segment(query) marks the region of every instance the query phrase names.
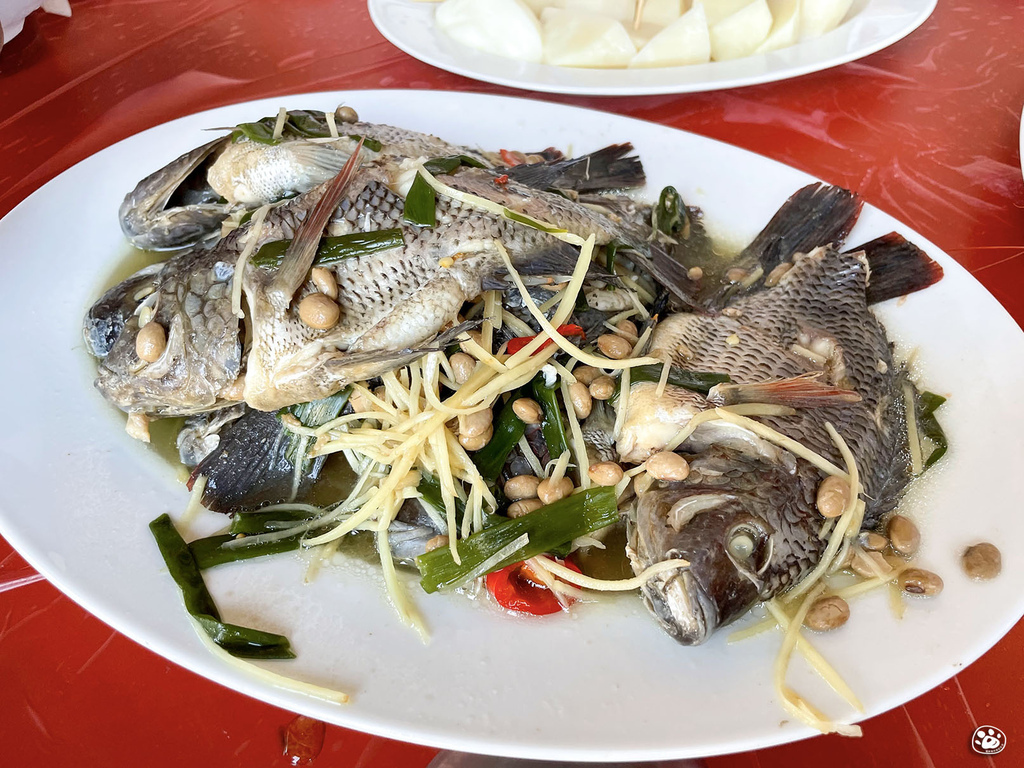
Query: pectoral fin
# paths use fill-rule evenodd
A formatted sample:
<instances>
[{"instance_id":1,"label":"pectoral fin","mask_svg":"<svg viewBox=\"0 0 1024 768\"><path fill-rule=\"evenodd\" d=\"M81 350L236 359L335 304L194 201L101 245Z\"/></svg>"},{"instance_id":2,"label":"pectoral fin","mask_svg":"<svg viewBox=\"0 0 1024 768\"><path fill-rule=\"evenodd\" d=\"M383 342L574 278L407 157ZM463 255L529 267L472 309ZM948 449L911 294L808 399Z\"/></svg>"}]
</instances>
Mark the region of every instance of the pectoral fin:
<instances>
[{"instance_id":1,"label":"pectoral fin","mask_svg":"<svg viewBox=\"0 0 1024 768\"><path fill-rule=\"evenodd\" d=\"M762 403L799 408L814 408L859 403L862 399L859 394L851 390L841 389L822 382L818 378L820 374L813 373L796 377L768 382L745 384L723 383L711 388L707 400L718 406L724 406L742 403Z\"/></svg>"}]
</instances>

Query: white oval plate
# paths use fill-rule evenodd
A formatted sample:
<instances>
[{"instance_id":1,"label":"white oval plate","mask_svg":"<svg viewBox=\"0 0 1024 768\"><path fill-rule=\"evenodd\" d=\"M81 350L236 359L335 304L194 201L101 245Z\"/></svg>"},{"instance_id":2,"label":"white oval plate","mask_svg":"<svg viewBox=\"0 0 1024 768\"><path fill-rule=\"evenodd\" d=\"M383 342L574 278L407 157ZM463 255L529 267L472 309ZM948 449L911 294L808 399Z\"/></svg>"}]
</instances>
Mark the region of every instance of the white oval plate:
<instances>
[{"instance_id":1,"label":"white oval plate","mask_svg":"<svg viewBox=\"0 0 1024 768\"><path fill-rule=\"evenodd\" d=\"M450 140L495 149L571 146L578 152L631 140L646 163L652 194L670 182L732 240L747 242L785 199L812 177L754 154L662 126L579 108L485 95L428 92L368 91L273 98L196 114L153 128L97 153L45 185L0 222L2 302L0 306L0 358L7 362L0 392L7 406L0 438L0 531L32 565L82 606L144 646L206 677L257 698L334 723L384 736L466 751L548 759L633 760L703 755L763 747L812 735L784 713L774 695L771 672L779 638L774 632L730 647L723 632L700 648L681 648L658 628L633 594L542 620L514 618L463 597L414 595L433 633L427 646L395 619L375 567L356 562L328 568L306 585L302 558L290 555L212 569L207 578L227 621L289 634L299 659L266 667L352 693L352 703L338 707L270 686L220 662L197 640L146 526L156 515L183 511L188 495L161 457L125 436L122 420L90 385L94 370L79 336L82 317L125 248L115 213L123 196L145 173L210 138L203 128L236 124L276 112L279 106L330 109L344 101L366 118L431 132ZM880 310L903 349L918 348L917 364L926 383L952 398L939 412L952 444L948 457L914 489L925 538L920 562L944 576L947 590L937 599L911 601L902 622L892 618L885 594L856 600L848 627L814 641L862 697L867 717L905 702L947 679L994 644L1024 614L1024 558L1012 543L1024 539L1024 518L1010 513L1019 496L1014 480L1024 459L1020 389L1024 378L1024 335L995 299L948 256L879 210L867 206L849 241L853 245L893 230L904 232L941 263L947 273L940 284ZM963 547L981 539L1003 544L1004 574L989 585L968 582L957 564ZM790 675L794 685L838 719L858 718L798 661Z\"/></svg>"},{"instance_id":2,"label":"white oval plate","mask_svg":"<svg viewBox=\"0 0 1024 768\"><path fill-rule=\"evenodd\" d=\"M406 53L430 65L473 79L526 90L579 95L648 95L710 91L786 79L833 67L867 56L897 42L920 26L933 12L937 0L855 0L844 22L826 35L781 50L730 61L680 67L649 69L593 69L562 67L517 61L470 49L437 30L433 20L436 3L413 0L367 0L371 19L383 36Z\"/></svg>"}]
</instances>

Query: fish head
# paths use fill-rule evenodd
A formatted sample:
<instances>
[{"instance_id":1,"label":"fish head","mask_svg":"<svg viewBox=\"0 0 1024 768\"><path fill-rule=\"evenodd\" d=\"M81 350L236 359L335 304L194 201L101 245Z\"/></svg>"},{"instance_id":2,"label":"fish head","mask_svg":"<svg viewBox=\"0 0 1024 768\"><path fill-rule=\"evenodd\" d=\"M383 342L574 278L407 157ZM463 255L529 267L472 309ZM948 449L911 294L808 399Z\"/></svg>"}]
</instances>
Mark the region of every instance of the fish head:
<instances>
[{"instance_id":1,"label":"fish head","mask_svg":"<svg viewBox=\"0 0 1024 768\"><path fill-rule=\"evenodd\" d=\"M704 642L720 627L741 616L760 600L765 584L765 575L773 560L776 530L771 523L769 500L733 489L674 483L665 487L650 490L641 496L636 506L636 520L630 527L629 556L636 573L660 561L681 558L689 562L689 567L659 574L643 586L643 599L667 632L684 645L696 645Z\"/></svg>"}]
</instances>

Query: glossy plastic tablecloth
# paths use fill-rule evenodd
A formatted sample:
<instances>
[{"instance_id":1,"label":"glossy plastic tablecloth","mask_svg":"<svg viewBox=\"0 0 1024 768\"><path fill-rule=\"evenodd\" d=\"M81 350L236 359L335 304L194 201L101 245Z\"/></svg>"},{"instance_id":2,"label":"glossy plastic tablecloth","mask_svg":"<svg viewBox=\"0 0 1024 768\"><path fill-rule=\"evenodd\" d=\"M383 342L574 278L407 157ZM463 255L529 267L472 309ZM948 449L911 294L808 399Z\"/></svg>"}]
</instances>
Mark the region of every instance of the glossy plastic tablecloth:
<instances>
[{"instance_id":1,"label":"glossy plastic tablecloth","mask_svg":"<svg viewBox=\"0 0 1024 768\"><path fill-rule=\"evenodd\" d=\"M977 3L942 1L920 30L885 51L835 69L775 84L705 94L613 99L542 96L538 98L590 106L675 126L750 149L860 192L866 200L907 223L963 263L1019 321L1024 319L1024 204L1018 135L1024 92L1024 3L1004 0ZM430 68L393 48L375 31L362 4L350 2L263 0L81 0L70 19L34 14L21 34L0 52L0 216L48 180L87 155L145 128L194 111L257 97L327 89L420 88L513 93ZM287 766L279 733L292 714L236 694L162 660L93 618L44 582L0 539L0 766ZM977 765L1024 765L1024 624L1020 624L981 659L935 691L865 723L863 740L820 737L800 743L703 761L710 768L799 766L937 768ZM436 751L329 726L317 766L427 766ZM978 724L993 724L1007 733L1008 748L993 759L970 752L970 736ZM913 649L886 648L881 638L864 653L913 653ZM40 300L46 300L45 264L40 266Z\"/></svg>"}]
</instances>

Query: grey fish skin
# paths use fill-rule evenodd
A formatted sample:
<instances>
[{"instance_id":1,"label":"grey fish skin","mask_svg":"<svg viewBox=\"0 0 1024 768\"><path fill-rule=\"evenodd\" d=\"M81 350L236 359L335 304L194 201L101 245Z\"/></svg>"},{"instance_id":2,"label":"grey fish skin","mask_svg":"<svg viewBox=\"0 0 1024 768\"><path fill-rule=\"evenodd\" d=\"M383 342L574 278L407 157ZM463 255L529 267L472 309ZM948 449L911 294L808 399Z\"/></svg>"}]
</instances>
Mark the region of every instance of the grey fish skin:
<instances>
[{"instance_id":1,"label":"grey fish skin","mask_svg":"<svg viewBox=\"0 0 1024 768\"><path fill-rule=\"evenodd\" d=\"M893 508L911 478L903 387L904 372L894 363L884 329L866 305L868 270L863 254L840 254L827 247L794 258L794 266L774 288L737 300L731 305L732 315L677 315L667 318L654 332L651 347L671 356L673 364L693 369L727 373L739 384L772 381L820 370L823 381L858 392L861 402L797 410L793 416L764 417L760 420L842 467L842 459L823 426L829 421L848 444L857 462L867 508L863 525L870 527ZM684 574L657 579L645 591L645 600L669 631L684 644L698 644L759 601L778 595L815 567L824 544L819 535L824 521L814 506L814 491L824 476L814 467L744 431L714 421L700 427L679 449L690 454L693 469L687 480L650 491L640 499L630 531L632 565L637 570L681 552L718 552L715 557L699 557ZM741 522L764 533L762 562L751 572L726 554ZM710 406L699 395L672 393L673 407L657 411L657 418L669 420L670 432L683 426L693 414ZM623 433L633 437L618 443L618 451L637 450L645 422L655 417L655 408L648 399L627 412ZM812 345L820 354L811 360L799 350ZM652 443L642 447L650 453L665 446ZM647 434L660 440L665 432Z\"/></svg>"}]
</instances>

